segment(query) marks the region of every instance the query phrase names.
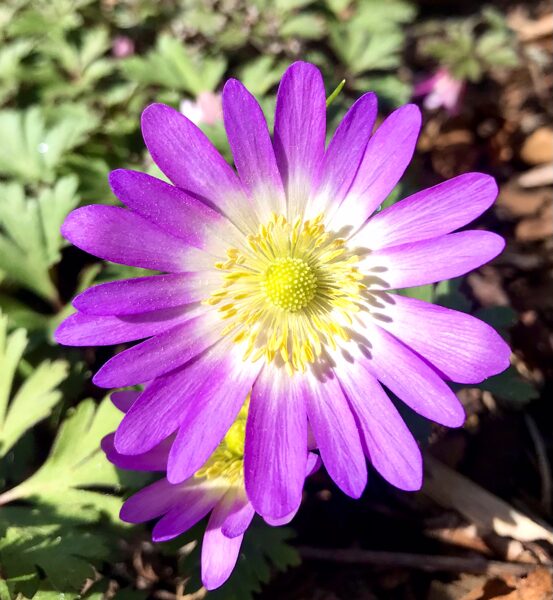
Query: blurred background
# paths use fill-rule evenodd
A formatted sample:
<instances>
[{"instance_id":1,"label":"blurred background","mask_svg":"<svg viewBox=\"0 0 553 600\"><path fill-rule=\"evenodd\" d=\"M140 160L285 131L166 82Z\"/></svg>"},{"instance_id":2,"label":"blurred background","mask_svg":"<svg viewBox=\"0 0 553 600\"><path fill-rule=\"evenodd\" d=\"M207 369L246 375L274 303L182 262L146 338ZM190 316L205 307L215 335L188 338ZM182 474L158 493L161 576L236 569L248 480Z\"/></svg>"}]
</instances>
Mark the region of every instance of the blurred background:
<instances>
[{"instance_id":1,"label":"blurred background","mask_svg":"<svg viewBox=\"0 0 553 600\"><path fill-rule=\"evenodd\" d=\"M121 499L146 483L144 475L119 472L106 462L98 447L101 437L114 429L120 417L90 382L91 373L113 353L113 349L69 349L55 346L51 332L71 311L70 298L93 283L139 275L141 270L105 264L65 244L58 232L65 216L79 204L116 203L107 186L108 171L122 166L159 174L145 152L139 129L140 111L152 101L169 103L197 123L230 161L222 120L220 91L227 77L239 77L258 98L272 127L277 83L287 65L298 59L314 62L323 71L328 95L345 79L346 83L329 108L329 137L351 103L368 89L378 92L381 117L406 101L423 107L423 128L414 163L387 203L471 169L493 174L501 187L498 202L476 224L504 235L508 247L497 260L465 278L407 291L411 295L474 314L492 324L512 343L512 368L476 387L457 389L469 415L464 428L445 432L406 414L427 454L426 486L417 494L394 491L373 472L364 498L354 502L336 490L322 470L307 482L303 506L290 527L273 529L258 523L247 536L237 569L228 584L207 598L244 599L549 600L553 597L552 567L553 351L553 101L553 11L549 1L347 0L4 0L0 3L0 541L0 599L202 599L206 594L198 580L198 539L204 525L169 544L151 545L148 527L126 527L117 518Z\"/></svg>"}]
</instances>

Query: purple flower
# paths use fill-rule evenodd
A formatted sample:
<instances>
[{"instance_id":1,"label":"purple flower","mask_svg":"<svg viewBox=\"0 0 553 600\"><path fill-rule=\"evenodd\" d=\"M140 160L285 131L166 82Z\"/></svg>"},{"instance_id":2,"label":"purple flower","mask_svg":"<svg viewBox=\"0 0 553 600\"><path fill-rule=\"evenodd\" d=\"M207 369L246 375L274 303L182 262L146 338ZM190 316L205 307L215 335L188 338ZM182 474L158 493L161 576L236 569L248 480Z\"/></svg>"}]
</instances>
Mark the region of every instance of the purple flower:
<instances>
[{"instance_id":1,"label":"purple flower","mask_svg":"<svg viewBox=\"0 0 553 600\"><path fill-rule=\"evenodd\" d=\"M153 541L158 542L169 540L183 533L211 512L203 540L201 556L202 582L207 589L212 590L222 585L229 577L236 563L244 534L253 519L255 511L248 499L244 488L243 463L245 428L248 405L247 400L222 442L203 467L190 478L181 483L174 484L163 478L134 494L123 505L120 517L130 523L139 523L159 518L152 535ZM119 468L146 471L165 471L172 440L172 436L142 455L129 456L118 453L114 445L114 434L109 434L102 442L102 446L109 460ZM113 403L126 414L139 394L135 392L121 392L112 394ZM312 473L318 466L318 459L315 454L309 454L306 474ZM281 525L291 521L296 511L279 520L266 519L270 525Z\"/></svg>"},{"instance_id":2,"label":"purple flower","mask_svg":"<svg viewBox=\"0 0 553 600\"><path fill-rule=\"evenodd\" d=\"M453 77L447 68L440 68L431 76L421 81L415 86L413 97L425 96L423 103L424 107L430 110L437 109L442 107L452 116L456 115L459 111L461 101L465 88L465 82L457 79Z\"/></svg>"},{"instance_id":3,"label":"purple flower","mask_svg":"<svg viewBox=\"0 0 553 600\"><path fill-rule=\"evenodd\" d=\"M228 165L202 132L177 110L158 104L147 107L141 120L144 139L155 162L174 185L134 171L117 170L110 175L112 190L128 208L95 205L78 209L68 216L61 231L73 244L106 260L156 270L165 274L99 285L82 293L73 301L78 312L65 320L56 332L59 343L84 346L143 341L110 359L93 378L100 387L121 387L150 382L119 425L114 442L118 453L138 456L173 434L166 474L171 484L185 481L198 471L220 443L250 393L244 460L245 488L255 510L266 518L279 519L294 511L300 503L308 456L307 441L310 432L329 474L345 493L359 498L367 482L366 456L385 479L402 489L413 490L421 486L422 470L419 447L385 392L383 385L419 414L445 426L456 427L464 423L464 410L446 381L476 383L508 367L510 350L495 330L471 316L393 293L395 289L428 284L462 275L496 257L505 246L502 237L480 230L455 232L486 210L498 195L491 176L469 173L415 194L377 214L372 215L395 187L413 155L421 123L420 110L411 104L394 111L373 134L377 110L375 95L367 92L350 108L325 151L325 92L321 74L312 64L294 63L285 73L278 92L273 140L258 103L238 80L227 81L223 93L224 121L237 172Z\"/></svg>"}]
</instances>

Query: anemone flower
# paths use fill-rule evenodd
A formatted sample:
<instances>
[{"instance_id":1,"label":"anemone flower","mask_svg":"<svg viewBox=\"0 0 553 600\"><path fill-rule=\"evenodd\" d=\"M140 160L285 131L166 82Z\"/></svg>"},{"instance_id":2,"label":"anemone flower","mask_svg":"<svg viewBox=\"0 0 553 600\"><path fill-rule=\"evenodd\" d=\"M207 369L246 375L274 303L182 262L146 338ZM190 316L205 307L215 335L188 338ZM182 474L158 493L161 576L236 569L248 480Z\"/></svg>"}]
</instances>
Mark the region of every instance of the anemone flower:
<instances>
[{"instance_id":1,"label":"anemone flower","mask_svg":"<svg viewBox=\"0 0 553 600\"><path fill-rule=\"evenodd\" d=\"M165 477L147 486L126 500L121 510L121 520L132 523L140 523L159 518L151 536L154 542L167 541L185 532L211 512L203 540L201 555L202 582L209 591L218 587L228 579L236 563L244 535L254 516L255 512L245 493L243 471L245 428L249 400L246 400L235 421L216 450L198 472L182 483L172 484ZM143 471L165 471L171 442L169 438L142 455L129 456L118 454L113 442L114 433L103 438L102 445L108 459L119 468ZM139 394L135 392L117 392L112 395L113 403L123 412L127 412ZM307 468L307 476L317 469L319 461L315 454L309 454ZM270 525L282 525L293 519L293 513L277 521L266 519Z\"/></svg>"},{"instance_id":2,"label":"anemone flower","mask_svg":"<svg viewBox=\"0 0 553 600\"><path fill-rule=\"evenodd\" d=\"M144 454L169 436L174 436L168 456L167 478L170 483L184 482L200 469L222 440L249 394L251 398L246 430L244 465L245 489L254 509L263 516L279 520L295 510L300 502L308 457L309 432L329 474L345 493L359 498L368 480L365 456L385 479L402 489L413 490L421 486L422 470L419 448L384 388L425 418L455 428L464 422L464 409L446 381L473 384L507 368L510 350L495 330L471 316L394 293L398 289L458 277L496 257L505 246L502 237L483 230L459 230L493 204L498 189L492 177L476 173L465 174L415 194L380 212L375 212L397 184L413 154L421 123L420 110L412 104L397 109L372 133L377 111L375 95L367 92L350 108L325 150L325 90L320 72L311 64L297 62L285 72L278 91L273 140L259 104L238 80L228 80L223 91L224 122L237 171L228 165L202 132L178 111L158 103L147 107L142 116L142 133L151 156L172 184L139 172L118 169L109 176L113 192L128 208L94 205L73 210L62 227L63 235L76 246L105 260L155 270L161 274L97 285L73 300L78 312L65 320L55 334L61 344L88 346L142 341L112 357L96 374L93 382L102 387L124 387L150 381L121 422L113 441L119 454Z\"/></svg>"},{"instance_id":3,"label":"anemone flower","mask_svg":"<svg viewBox=\"0 0 553 600\"><path fill-rule=\"evenodd\" d=\"M430 110L438 109L443 107L452 117L458 114L465 89L465 82L454 77L447 68L440 68L434 74L415 85L413 97L424 96L423 106Z\"/></svg>"}]
</instances>

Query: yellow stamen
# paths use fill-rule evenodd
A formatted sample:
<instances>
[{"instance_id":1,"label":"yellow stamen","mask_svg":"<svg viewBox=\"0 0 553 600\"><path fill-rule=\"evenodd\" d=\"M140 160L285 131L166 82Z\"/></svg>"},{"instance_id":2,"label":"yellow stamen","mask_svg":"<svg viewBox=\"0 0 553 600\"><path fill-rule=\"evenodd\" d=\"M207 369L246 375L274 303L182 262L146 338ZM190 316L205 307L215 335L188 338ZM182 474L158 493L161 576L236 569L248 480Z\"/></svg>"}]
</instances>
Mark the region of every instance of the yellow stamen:
<instances>
[{"instance_id":1,"label":"yellow stamen","mask_svg":"<svg viewBox=\"0 0 553 600\"><path fill-rule=\"evenodd\" d=\"M203 467L195 473L195 477L199 478L203 477L208 479L223 478L231 485L239 483L243 481L243 461L245 438L245 430L248 410L249 408L249 395L235 420L221 443L213 453Z\"/></svg>"},{"instance_id":2,"label":"yellow stamen","mask_svg":"<svg viewBox=\"0 0 553 600\"><path fill-rule=\"evenodd\" d=\"M264 357L267 362L275 361L284 366L289 373L306 370L308 364L316 362L326 347L336 348L336 338L347 340L349 336L345 328L352 323L351 314L357 311L362 304L361 293L365 287L357 268L359 257L348 249L346 241L325 228L322 215L310 220L303 221L297 216L291 223L282 215L273 214L268 222L260 226L257 233L246 237L242 248L229 248L226 262L215 263L216 268L224 272L223 285L206 300L206 304L217 306L221 318L228 322L222 334L230 334L236 343L244 344L245 350L244 358L253 361Z\"/></svg>"}]
</instances>

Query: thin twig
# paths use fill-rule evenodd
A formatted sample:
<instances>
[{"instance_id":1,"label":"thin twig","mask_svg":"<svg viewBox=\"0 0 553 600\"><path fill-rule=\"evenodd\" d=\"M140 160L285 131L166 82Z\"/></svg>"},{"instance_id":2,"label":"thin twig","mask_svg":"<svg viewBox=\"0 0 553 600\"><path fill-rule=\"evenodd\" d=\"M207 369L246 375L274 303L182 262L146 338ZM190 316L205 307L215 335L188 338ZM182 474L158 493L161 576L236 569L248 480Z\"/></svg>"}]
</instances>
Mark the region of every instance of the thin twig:
<instances>
[{"instance_id":1,"label":"thin twig","mask_svg":"<svg viewBox=\"0 0 553 600\"><path fill-rule=\"evenodd\" d=\"M487 560L481 556L463 557L386 552L357 549L324 549L309 547L299 547L299 553L305 559L320 560L341 563L364 565L392 567L401 567L431 572L460 572L498 576L508 575L522 576L538 568L552 569L553 565L537 565L525 563L517 563Z\"/></svg>"}]
</instances>

